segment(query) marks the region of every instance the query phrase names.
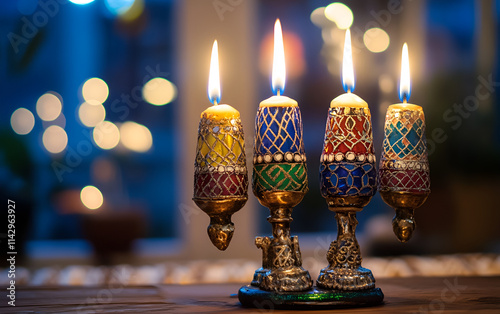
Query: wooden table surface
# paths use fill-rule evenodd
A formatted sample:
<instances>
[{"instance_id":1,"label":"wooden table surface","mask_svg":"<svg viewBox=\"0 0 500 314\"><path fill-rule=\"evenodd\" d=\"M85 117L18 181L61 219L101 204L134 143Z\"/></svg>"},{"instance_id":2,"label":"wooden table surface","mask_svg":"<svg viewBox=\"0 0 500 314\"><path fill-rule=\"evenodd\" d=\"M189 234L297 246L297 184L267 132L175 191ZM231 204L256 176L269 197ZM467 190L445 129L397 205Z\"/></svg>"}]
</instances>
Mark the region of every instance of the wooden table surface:
<instances>
[{"instance_id":1,"label":"wooden table surface","mask_svg":"<svg viewBox=\"0 0 500 314\"><path fill-rule=\"evenodd\" d=\"M6 289L2 287L0 313L167 313L289 313L294 311L283 311L271 309L267 306L261 309L246 309L241 307L235 294L241 285L237 284L133 286L124 287L118 283L102 287L16 287L16 307L7 305ZM383 305L367 308L343 309L337 312L366 313L445 313L465 312L500 313L500 277L410 277L408 278L389 278L377 280L377 286L381 288L385 296ZM300 313L324 313L332 311L300 311Z\"/></svg>"}]
</instances>

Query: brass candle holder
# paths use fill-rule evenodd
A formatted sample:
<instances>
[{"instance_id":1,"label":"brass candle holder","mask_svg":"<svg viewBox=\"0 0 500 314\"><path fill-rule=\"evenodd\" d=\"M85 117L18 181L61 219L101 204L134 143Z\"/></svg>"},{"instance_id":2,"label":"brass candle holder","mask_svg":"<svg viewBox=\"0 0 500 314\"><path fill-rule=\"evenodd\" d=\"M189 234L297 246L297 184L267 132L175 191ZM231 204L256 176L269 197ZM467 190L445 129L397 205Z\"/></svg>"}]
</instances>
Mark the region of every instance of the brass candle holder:
<instances>
[{"instance_id":1,"label":"brass candle holder","mask_svg":"<svg viewBox=\"0 0 500 314\"><path fill-rule=\"evenodd\" d=\"M298 237L290 237L290 227L292 210L303 198L308 189L306 160L302 138L302 123L299 107L272 107L264 106L259 108L256 120L256 134L254 152L253 190L260 203L269 208L271 214L267 219L272 225L272 237L260 237L256 238L256 245L263 251L263 260L262 267L255 272L252 285L267 291L303 291L312 288L312 281L308 272L301 267L302 262L300 252Z\"/></svg>"},{"instance_id":2,"label":"brass candle holder","mask_svg":"<svg viewBox=\"0 0 500 314\"><path fill-rule=\"evenodd\" d=\"M424 203L430 193L430 178L425 131L425 119L422 107L409 104L396 104L389 107L385 118L383 149L379 170L380 184L379 189L383 200L397 211L392 223L394 232L401 242L407 242L412 236L416 225L413 211Z\"/></svg>"},{"instance_id":3,"label":"brass candle holder","mask_svg":"<svg viewBox=\"0 0 500 314\"><path fill-rule=\"evenodd\" d=\"M370 201L376 190L376 179L375 158L372 139L371 114L368 107L362 99L353 94L344 94L333 100L327 119L324 145L320 163L320 187L322 195L326 198L329 209L335 213L338 229L337 239L331 243L327 254L328 266L321 270L317 283L320 288L337 291L341 295L348 291L356 291L373 296L368 305L380 304L384 298L380 289L375 287L375 280L371 271L361 266L362 260L359 245L356 239L355 231L357 224L356 213L362 210ZM353 100L360 105L348 105Z\"/></svg>"},{"instance_id":4,"label":"brass candle holder","mask_svg":"<svg viewBox=\"0 0 500 314\"><path fill-rule=\"evenodd\" d=\"M243 207L247 200L248 178L246 164L243 128L237 111L232 115L220 117L209 112L204 112L200 121L198 133L198 139L195 163L194 188L194 195L193 200L199 208L209 215L210 221L207 231L211 241L220 250L225 250L231 241L234 230L234 225L231 221L231 216Z\"/></svg>"}]
</instances>

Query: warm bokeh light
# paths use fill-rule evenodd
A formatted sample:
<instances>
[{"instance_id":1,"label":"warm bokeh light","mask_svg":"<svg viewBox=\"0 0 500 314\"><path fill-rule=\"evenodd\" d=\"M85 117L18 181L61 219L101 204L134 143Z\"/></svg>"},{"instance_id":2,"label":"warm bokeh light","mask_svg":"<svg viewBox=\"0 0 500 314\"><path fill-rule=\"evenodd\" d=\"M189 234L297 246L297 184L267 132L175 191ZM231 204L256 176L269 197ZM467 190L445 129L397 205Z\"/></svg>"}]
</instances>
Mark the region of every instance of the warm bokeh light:
<instances>
[{"instance_id":1,"label":"warm bokeh light","mask_svg":"<svg viewBox=\"0 0 500 314\"><path fill-rule=\"evenodd\" d=\"M208 95L209 99L213 104L217 104L220 102L221 94L220 81L219 68L218 49L218 45L217 40L214 40L212 49L210 67L209 74L208 91Z\"/></svg>"},{"instance_id":2,"label":"warm bokeh light","mask_svg":"<svg viewBox=\"0 0 500 314\"><path fill-rule=\"evenodd\" d=\"M278 95L283 94L285 88L286 74L285 58L284 49L282 30L280 21L278 18L275 23L274 30L274 50L273 57L272 80L272 87L273 93Z\"/></svg>"},{"instance_id":3,"label":"warm bokeh light","mask_svg":"<svg viewBox=\"0 0 500 314\"><path fill-rule=\"evenodd\" d=\"M332 25L331 21L326 18L325 13L325 7L318 7L312 12L310 16L311 22L317 26L322 28L328 25L328 24Z\"/></svg>"},{"instance_id":4,"label":"warm bokeh light","mask_svg":"<svg viewBox=\"0 0 500 314\"><path fill-rule=\"evenodd\" d=\"M52 125L47 128L44 132L42 137L42 141L45 148L48 152L55 154L62 152L66 147L68 142L68 138L66 133L64 129L56 125Z\"/></svg>"},{"instance_id":5,"label":"warm bokeh light","mask_svg":"<svg viewBox=\"0 0 500 314\"><path fill-rule=\"evenodd\" d=\"M81 104L78 111L78 115L80 120L85 126L90 127L94 127L103 121L104 121L106 115L106 111L103 105L99 103L94 101L95 102L85 102Z\"/></svg>"},{"instance_id":6,"label":"warm bokeh light","mask_svg":"<svg viewBox=\"0 0 500 314\"><path fill-rule=\"evenodd\" d=\"M409 101L411 93L410 68L409 70L409 59L408 48L407 43L404 43L402 50L401 76L400 81L399 96L401 101L405 102Z\"/></svg>"},{"instance_id":7,"label":"warm bokeh light","mask_svg":"<svg viewBox=\"0 0 500 314\"><path fill-rule=\"evenodd\" d=\"M391 76L387 74L381 74L379 77L378 81L380 90L385 93L391 93L394 89L394 82Z\"/></svg>"},{"instance_id":8,"label":"warm bokeh light","mask_svg":"<svg viewBox=\"0 0 500 314\"><path fill-rule=\"evenodd\" d=\"M349 29L353 22L353 14L351 10L348 6L344 4L339 2L329 4L324 11L326 18L336 23L337 27L341 29Z\"/></svg>"},{"instance_id":9,"label":"warm bokeh light","mask_svg":"<svg viewBox=\"0 0 500 314\"><path fill-rule=\"evenodd\" d=\"M20 135L24 135L30 133L33 128L35 123L34 116L31 111L25 108L19 108L12 113L10 121L11 126L15 133Z\"/></svg>"},{"instance_id":10,"label":"warm bokeh light","mask_svg":"<svg viewBox=\"0 0 500 314\"><path fill-rule=\"evenodd\" d=\"M38 115L42 120L47 121L52 121L56 119L60 115L62 108L62 103L59 97L55 93L51 92L47 92L41 96L37 101L36 106L36 111Z\"/></svg>"},{"instance_id":11,"label":"warm bokeh light","mask_svg":"<svg viewBox=\"0 0 500 314\"><path fill-rule=\"evenodd\" d=\"M95 0L68 0L71 2L78 5L83 5L88 4L94 1Z\"/></svg>"},{"instance_id":12,"label":"warm bokeh light","mask_svg":"<svg viewBox=\"0 0 500 314\"><path fill-rule=\"evenodd\" d=\"M82 95L85 101L89 102L90 101L96 101L100 103L104 103L108 97L109 93L109 88L105 81L99 78L94 77L89 79L83 84L82 89Z\"/></svg>"},{"instance_id":13,"label":"warm bokeh light","mask_svg":"<svg viewBox=\"0 0 500 314\"><path fill-rule=\"evenodd\" d=\"M163 78L159 77L155 77L148 81L144 86L142 90L142 93L144 100L153 105L160 106L167 104L171 102L176 98L177 94L177 89L175 85L171 82Z\"/></svg>"},{"instance_id":14,"label":"warm bokeh light","mask_svg":"<svg viewBox=\"0 0 500 314\"><path fill-rule=\"evenodd\" d=\"M114 148L119 143L120 139L120 133L118 127L113 123L109 121L103 121L96 126L93 131L93 138L96 145L102 149L108 150Z\"/></svg>"},{"instance_id":15,"label":"warm bokeh light","mask_svg":"<svg viewBox=\"0 0 500 314\"><path fill-rule=\"evenodd\" d=\"M388 47L390 42L390 38L388 34L383 29L379 28L371 28L366 31L363 36L363 41L365 45L368 50L375 53L379 53L385 51Z\"/></svg>"},{"instance_id":16,"label":"warm bokeh light","mask_svg":"<svg viewBox=\"0 0 500 314\"><path fill-rule=\"evenodd\" d=\"M133 151L140 152L145 152L149 150L152 146L153 141L151 132L146 126L130 121L123 123L120 127L120 133L121 143L127 148Z\"/></svg>"},{"instance_id":17,"label":"warm bokeh light","mask_svg":"<svg viewBox=\"0 0 500 314\"><path fill-rule=\"evenodd\" d=\"M345 35L344 49L343 54L342 75L342 79L343 87L346 92L353 92L355 87L355 81L352 56L351 36L350 31L348 28Z\"/></svg>"},{"instance_id":18,"label":"warm bokeh light","mask_svg":"<svg viewBox=\"0 0 500 314\"><path fill-rule=\"evenodd\" d=\"M90 186L86 186L81 190L80 195L81 200L83 204L83 205L92 210L98 209L98 208L102 206L103 202L103 196L100 190L94 186L88 185Z\"/></svg>"}]
</instances>

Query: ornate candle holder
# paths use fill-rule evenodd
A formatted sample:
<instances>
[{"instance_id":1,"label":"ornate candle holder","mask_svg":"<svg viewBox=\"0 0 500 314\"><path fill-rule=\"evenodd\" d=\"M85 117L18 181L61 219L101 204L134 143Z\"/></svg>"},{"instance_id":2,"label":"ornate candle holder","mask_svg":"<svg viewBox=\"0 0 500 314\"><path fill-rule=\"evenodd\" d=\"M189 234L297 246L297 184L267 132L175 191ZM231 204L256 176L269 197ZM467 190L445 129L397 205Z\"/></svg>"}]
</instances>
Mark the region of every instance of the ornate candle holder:
<instances>
[{"instance_id":1,"label":"ornate candle holder","mask_svg":"<svg viewBox=\"0 0 500 314\"><path fill-rule=\"evenodd\" d=\"M265 106L259 108L256 119L256 134L254 152L253 190L260 203L270 209L271 214L267 219L272 225L273 237L256 237L256 244L263 252L263 262L262 267L256 271L252 285L268 291L303 291L312 288L312 281L308 272L301 267L302 262L299 248L298 237L290 237L290 227L292 210L303 198L308 189L306 159L302 137L302 124L300 111L298 107L271 107Z\"/></svg>"},{"instance_id":2,"label":"ornate candle holder","mask_svg":"<svg viewBox=\"0 0 500 314\"><path fill-rule=\"evenodd\" d=\"M338 228L337 239L331 243L327 256L329 264L326 268L322 269L317 280L318 287L331 290L346 291L370 290L369 294L374 297L371 304L382 303L383 295L380 289L375 289L375 280L370 270L362 267L360 249L355 234L355 229L357 224L356 213L362 210L370 201L376 190L376 181L375 158L372 140L371 116L368 107L355 107L338 105L330 108L326 126L324 146L320 162L320 187L322 196L326 198L329 209L335 212Z\"/></svg>"},{"instance_id":3,"label":"ornate candle holder","mask_svg":"<svg viewBox=\"0 0 500 314\"><path fill-rule=\"evenodd\" d=\"M247 201L248 178L246 165L243 128L239 116L225 117L216 119L209 113L204 112L200 121L195 163L194 186L194 195L193 199L197 206L210 216L210 224L207 230L212 243L220 250L225 250L231 241L234 230L234 225L231 221L231 215L241 209Z\"/></svg>"},{"instance_id":4,"label":"ornate candle holder","mask_svg":"<svg viewBox=\"0 0 500 314\"><path fill-rule=\"evenodd\" d=\"M392 223L394 232L401 242L405 242L410 239L415 228L414 211L424 203L430 193L430 179L425 132L425 119L422 107L409 104L396 104L389 107L387 111L384 130L383 150L379 170L379 190L384 201L397 211Z\"/></svg>"}]
</instances>

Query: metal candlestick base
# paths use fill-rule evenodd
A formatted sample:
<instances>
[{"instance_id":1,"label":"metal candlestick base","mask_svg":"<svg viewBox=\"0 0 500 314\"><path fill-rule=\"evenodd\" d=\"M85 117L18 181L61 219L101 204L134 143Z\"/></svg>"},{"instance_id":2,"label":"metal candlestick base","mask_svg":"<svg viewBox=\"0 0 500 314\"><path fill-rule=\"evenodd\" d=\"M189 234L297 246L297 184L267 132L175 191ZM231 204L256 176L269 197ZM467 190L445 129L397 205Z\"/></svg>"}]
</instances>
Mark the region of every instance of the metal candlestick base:
<instances>
[{"instance_id":1,"label":"metal candlestick base","mask_svg":"<svg viewBox=\"0 0 500 314\"><path fill-rule=\"evenodd\" d=\"M246 286L239 288L238 297L243 307L250 307L265 310L283 309L288 310L320 310L363 307L382 305L384 296L380 288L356 291L326 290L314 287L313 289L302 292L281 292L265 291L253 286Z\"/></svg>"},{"instance_id":2,"label":"metal candlestick base","mask_svg":"<svg viewBox=\"0 0 500 314\"><path fill-rule=\"evenodd\" d=\"M197 198L193 198L193 200L199 208L209 215L210 219L210 223L207 229L208 234L211 241L219 250L224 250L228 247L234 232L234 225L231 220L231 216L236 212L242 208L247 201L247 197L240 197L238 198L231 198L215 200L210 200Z\"/></svg>"},{"instance_id":3,"label":"metal candlestick base","mask_svg":"<svg viewBox=\"0 0 500 314\"><path fill-rule=\"evenodd\" d=\"M318 287L326 289L353 290L358 290L371 289L375 288L375 280L371 271L368 269L361 267L361 257L359 245L356 239L355 232L358 222L356 218L356 212L361 211L369 202L372 196L353 196L349 197L339 197L327 198L330 211L335 211L338 229L337 239L331 243L327 256L329 266L321 270L320 274L317 280Z\"/></svg>"},{"instance_id":4,"label":"metal candlestick base","mask_svg":"<svg viewBox=\"0 0 500 314\"><path fill-rule=\"evenodd\" d=\"M412 236L416 226L414 215L414 210L423 204L431 192L417 193L398 191L388 191L380 191L381 197L387 204L395 209L396 213L392 221L393 230L398 239L403 243L408 241Z\"/></svg>"},{"instance_id":5,"label":"metal candlestick base","mask_svg":"<svg viewBox=\"0 0 500 314\"><path fill-rule=\"evenodd\" d=\"M293 206L297 205L303 198L304 193L292 191L288 192L280 191L282 192L263 192L258 195L259 200L261 204L269 208L271 213L267 220L272 224L273 233L273 237L256 237L256 245L263 251L262 267L256 270L253 280L251 284L263 290L272 291L303 291L312 288L312 280L308 272L302 268L302 262L298 237L290 237L290 224L293 219L291 217Z\"/></svg>"}]
</instances>

